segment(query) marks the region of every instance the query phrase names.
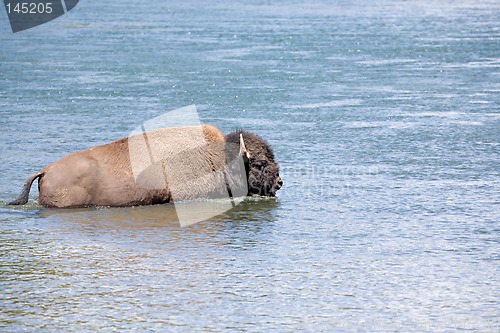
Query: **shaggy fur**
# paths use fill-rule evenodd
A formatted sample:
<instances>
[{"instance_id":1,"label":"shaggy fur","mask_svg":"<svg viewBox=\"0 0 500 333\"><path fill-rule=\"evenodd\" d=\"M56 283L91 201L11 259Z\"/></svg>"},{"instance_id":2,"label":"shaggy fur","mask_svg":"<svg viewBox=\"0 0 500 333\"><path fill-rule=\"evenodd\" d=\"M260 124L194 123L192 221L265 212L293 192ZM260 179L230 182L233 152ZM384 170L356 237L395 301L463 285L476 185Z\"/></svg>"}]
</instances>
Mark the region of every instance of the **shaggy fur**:
<instances>
[{"instance_id":1,"label":"shaggy fur","mask_svg":"<svg viewBox=\"0 0 500 333\"><path fill-rule=\"evenodd\" d=\"M53 163L27 178L20 196L10 205L21 205L27 203L30 189L33 182L38 178L39 204L48 207L117 206L128 206L158 204L174 201L194 200L223 197L231 196L254 195L274 196L282 184L278 166L274 161L274 155L268 144L259 137L249 132L239 131L231 133L225 138L217 128L209 125L161 129L120 139L111 143L72 153ZM247 151L241 151L240 136L243 138ZM244 153L244 163L236 163L242 159L236 159Z\"/></svg>"},{"instance_id":2,"label":"shaggy fur","mask_svg":"<svg viewBox=\"0 0 500 333\"><path fill-rule=\"evenodd\" d=\"M277 191L282 187L283 182L279 175L279 167L275 160L273 151L268 143L260 137L252 133L241 130L226 134L226 142L236 144L239 140L241 134L247 150L250 156L247 164L248 196L256 195L265 196L275 196Z\"/></svg>"}]
</instances>

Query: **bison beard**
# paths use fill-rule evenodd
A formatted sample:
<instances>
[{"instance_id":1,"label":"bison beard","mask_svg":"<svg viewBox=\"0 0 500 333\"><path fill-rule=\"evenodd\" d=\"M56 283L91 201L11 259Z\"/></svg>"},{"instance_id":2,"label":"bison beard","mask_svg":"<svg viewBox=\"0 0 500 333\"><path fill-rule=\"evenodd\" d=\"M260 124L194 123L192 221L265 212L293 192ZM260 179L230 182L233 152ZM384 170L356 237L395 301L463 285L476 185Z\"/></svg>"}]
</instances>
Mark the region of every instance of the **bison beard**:
<instances>
[{"instance_id":1,"label":"bison beard","mask_svg":"<svg viewBox=\"0 0 500 333\"><path fill-rule=\"evenodd\" d=\"M179 173L164 186L144 186L152 176L155 181L162 170L160 163L152 164L144 174L140 174L134 178L129 150L130 140L140 137L124 138L108 144L73 153L62 158L27 178L20 196L10 205L21 205L27 203L30 189L33 182L38 178L39 192L39 205L51 207L114 206L128 206L157 204L180 200L187 200L218 197L219 192L224 193L225 188L235 190L237 195L249 195L274 196L283 183L280 177L278 164L274 160L274 154L268 143L253 133L242 131L233 132L224 137L217 128L209 125L203 125L200 127L191 127L155 130L143 134L162 148L175 152L178 148L188 155L172 155L174 163L179 166ZM190 133L202 133L204 144L190 151L185 150L186 145L198 142ZM215 179L204 183L195 180L204 172L208 175L215 174ZM237 158L243 157L244 171L232 162ZM187 161L190 172L184 171L180 161Z\"/></svg>"},{"instance_id":2,"label":"bison beard","mask_svg":"<svg viewBox=\"0 0 500 333\"><path fill-rule=\"evenodd\" d=\"M277 168L269 165L266 161L256 161L251 163L248 178L249 195L271 196L275 196L276 192L281 186L276 180L279 175Z\"/></svg>"}]
</instances>

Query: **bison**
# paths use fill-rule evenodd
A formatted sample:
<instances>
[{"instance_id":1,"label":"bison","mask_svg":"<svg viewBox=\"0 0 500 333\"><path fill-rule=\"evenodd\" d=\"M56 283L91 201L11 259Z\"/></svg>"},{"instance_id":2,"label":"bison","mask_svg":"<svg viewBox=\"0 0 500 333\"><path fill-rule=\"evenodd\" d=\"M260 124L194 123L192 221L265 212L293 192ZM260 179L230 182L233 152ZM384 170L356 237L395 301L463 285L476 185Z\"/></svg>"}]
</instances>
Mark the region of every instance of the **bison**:
<instances>
[{"instance_id":1,"label":"bison","mask_svg":"<svg viewBox=\"0 0 500 333\"><path fill-rule=\"evenodd\" d=\"M268 143L255 134L240 129L225 136L216 128L210 125L195 126L161 129L132 135L107 144L72 153L53 163L27 178L19 198L8 204L13 205L26 205L32 183L38 178L39 204L46 207L129 206L151 205L171 202L207 199L229 196L274 196L283 184L273 152Z\"/></svg>"}]
</instances>

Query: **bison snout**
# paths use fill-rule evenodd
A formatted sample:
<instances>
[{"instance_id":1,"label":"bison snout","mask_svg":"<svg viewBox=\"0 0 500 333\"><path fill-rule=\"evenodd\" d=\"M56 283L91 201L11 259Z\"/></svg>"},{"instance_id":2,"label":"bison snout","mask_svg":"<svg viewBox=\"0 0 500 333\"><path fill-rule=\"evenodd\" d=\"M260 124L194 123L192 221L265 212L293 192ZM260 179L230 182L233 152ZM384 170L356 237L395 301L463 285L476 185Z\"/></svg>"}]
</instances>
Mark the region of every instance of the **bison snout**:
<instances>
[{"instance_id":1,"label":"bison snout","mask_svg":"<svg viewBox=\"0 0 500 333\"><path fill-rule=\"evenodd\" d=\"M283 179L282 181L281 177L278 177L276 182L277 184L277 188L280 189L283 185Z\"/></svg>"}]
</instances>

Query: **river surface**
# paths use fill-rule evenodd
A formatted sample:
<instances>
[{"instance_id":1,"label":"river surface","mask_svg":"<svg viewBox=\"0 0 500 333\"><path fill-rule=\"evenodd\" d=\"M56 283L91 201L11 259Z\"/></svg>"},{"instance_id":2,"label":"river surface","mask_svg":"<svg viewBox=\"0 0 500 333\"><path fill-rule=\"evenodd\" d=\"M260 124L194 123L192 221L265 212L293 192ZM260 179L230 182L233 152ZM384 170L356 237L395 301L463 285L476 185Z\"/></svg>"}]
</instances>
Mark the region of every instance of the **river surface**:
<instances>
[{"instance_id":1,"label":"river surface","mask_svg":"<svg viewBox=\"0 0 500 333\"><path fill-rule=\"evenodd\" d=\"M3 5L0 10L0 247L0 331L7 332L159 331L164 332L413 332L500 332L500 3L494 0L406 1L177 1L83 0L67 14L39 27L12 34ZM36 205L37 189L33 185L28 206L11 208L4 203L16 198L26 177L68 153L124 137L143 122L177 108L195 104L202 122L218 126L225 134L240 127L263 136L274 149L284 183L276 199L251 199L207 221L181 228L172 205L128 208L44 209Z\"/></svg>"}]
</instances>

